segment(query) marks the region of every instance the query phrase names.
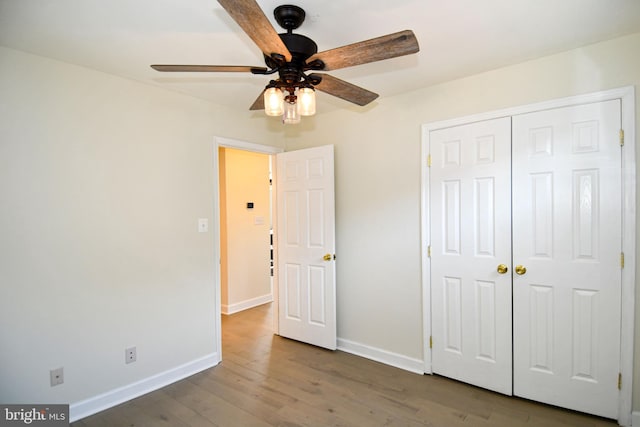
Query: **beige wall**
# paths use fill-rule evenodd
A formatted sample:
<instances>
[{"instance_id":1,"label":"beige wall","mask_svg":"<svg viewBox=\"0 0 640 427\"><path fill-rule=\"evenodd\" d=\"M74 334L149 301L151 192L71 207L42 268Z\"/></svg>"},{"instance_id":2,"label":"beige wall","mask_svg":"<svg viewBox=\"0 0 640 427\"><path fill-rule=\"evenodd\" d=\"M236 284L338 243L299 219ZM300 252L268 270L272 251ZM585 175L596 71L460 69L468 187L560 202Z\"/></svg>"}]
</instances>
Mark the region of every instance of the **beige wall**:
<instances>
[{"instance_id":1,"label":"beige wall","mask_svg":"<svg viewBox=\"0 0 640 427\"><path fill-rule=\"evenodd\" d=\"M275 140L259 115L235 112L205 102L116 77L0 47L0 403L77 402L157 374L217 352L215 305L215 273L213 227L213 195L217 182L213 166L214 135L267 144ZM65 370L65 384L50 388L48 370L62 366ZM130 366L124 364L124 348L137 345L138 361ZM197 218L210 218L209 233L197 233Z\"/></svg>"},{"instance_id":2,"label":"beige wall","mask_svg":"<svg viewBox=\"0 0 640 427\"><path fill-rule=\"evenodd\" d=\"M283 135L287 150L335 143L336 172L337 278L338 336L377 348L416 358L422 358L422 345L420 241L420 164L421 124L562 97L640 84L640 33L606 42L418 90L395 97L381 97L374 107L361 112L356 108L347 107L343 110L327 114L321 114L295 128L288 128ZM635 357L634 408L640 411L640 358ZM640 291L635 305L640 311ZM636 116L640 115L640 106L636 103ZM321 112L323 102L319 99L318 104ZM640 332L640 325L636 325L637 337Z\"/></svg>"},{"instance_id":3,"label":"beige wall","mask_svg":"<svg viewBox=\"0 0 640 427\"><path fill-rule=\"evenodd\" d=\"M222 308L223 312L234 312L258 299L264 300L265 296L271 296L270 263L270 210L269 165L270 160L269 155L221 147L219 151L220 179L221 275ZM247 202L254 202L254 209L247 209ZM261 224L255 223L258 218L262 219Z\"/></svg>"}]
</instances>

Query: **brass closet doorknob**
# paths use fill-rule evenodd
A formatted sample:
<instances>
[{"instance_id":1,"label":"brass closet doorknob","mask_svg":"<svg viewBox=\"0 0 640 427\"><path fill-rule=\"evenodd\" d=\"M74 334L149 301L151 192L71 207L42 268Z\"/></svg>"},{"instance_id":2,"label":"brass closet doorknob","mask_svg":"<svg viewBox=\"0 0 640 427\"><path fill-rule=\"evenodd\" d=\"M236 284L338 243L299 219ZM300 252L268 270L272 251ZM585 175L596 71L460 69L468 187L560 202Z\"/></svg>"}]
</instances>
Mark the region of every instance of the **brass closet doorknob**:
<instances>
[{"instance_id":1,"label":"brass closet doorknob","mask_svg":"<svg viewBox=\"0 0 640 427\"><path fill-rule=\"evenodd\" d=\"M331 254L326 254L323 256L323 260L326 261L331 261L332 257Z\"/></svg>"},{"instance_id":2,"label":"brass closet doorknob","mask_svg":"<svg viewBox=\"0 0 640 427\"><path fill-rule=\"evenodd\" d=\"M508 271L508 267L504 264L499 264L497 268L497 272L500 274L506 274Z\"/></svg>"},{"instance_id":3,"label":"brass closet doorknob","mask_svg":"<svg viewBox=\"0 0 640 427\"><path fill-rule=\"evenodd\" d=\"M515 268L515 270L516 274L520 275L524 275L527 271L526 267L525 267L521 265L517 265Z\"/></svg>"}]
</instances>

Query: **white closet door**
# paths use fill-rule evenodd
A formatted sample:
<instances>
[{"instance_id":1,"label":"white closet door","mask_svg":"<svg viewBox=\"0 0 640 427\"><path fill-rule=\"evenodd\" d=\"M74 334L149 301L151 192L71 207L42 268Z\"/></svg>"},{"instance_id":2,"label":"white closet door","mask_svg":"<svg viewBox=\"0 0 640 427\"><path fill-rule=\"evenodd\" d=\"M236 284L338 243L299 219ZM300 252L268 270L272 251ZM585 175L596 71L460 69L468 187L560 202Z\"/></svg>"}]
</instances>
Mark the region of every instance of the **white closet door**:
<instances>
[{"instance_id":1,"label":"white closet door","mask_svg":"<svg viewBox=\"0 0 640 427\"><path fill-rule=\"evenodd\" d=\"M511 252L510 149L511 130L510 117L430 132L430 151L432 158L430 173L431 224L432 360L433 372L485 388L508 394L512 393L512 360L511 271L498 273L498 266L503 264L510 269Z\"/></svg>"},{"instance_id":2,"label":"white closet door","mask_svg":"<svg viewBox=\"0 0 640 427\"><path fill-rule=\"evenodd\" d=\"M619 144L620 104L616 100L520 115L513 118L513 264L514 332L514 395L611 418L617 418L618 393L617 384L620 357L621 245L621 152Z\"/></svg>"}]
</instances>

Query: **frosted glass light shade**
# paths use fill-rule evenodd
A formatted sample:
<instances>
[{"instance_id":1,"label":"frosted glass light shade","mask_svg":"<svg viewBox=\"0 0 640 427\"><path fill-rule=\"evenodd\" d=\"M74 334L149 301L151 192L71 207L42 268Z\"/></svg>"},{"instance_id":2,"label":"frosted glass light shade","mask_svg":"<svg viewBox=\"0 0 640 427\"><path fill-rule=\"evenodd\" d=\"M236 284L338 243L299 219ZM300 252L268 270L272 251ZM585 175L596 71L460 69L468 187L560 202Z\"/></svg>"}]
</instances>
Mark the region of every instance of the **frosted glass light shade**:
<instances>
[{"instance_id":1,"label":"frosted glass light shade","mask_svg":"<svg viewBox=\"0 0 640 427\"><path fill-rule=\"evenodd\" d=\"M316 100L315 93L314 89L310 88L303 88L298 89L298 111L301 116L311 116L315 114L316 110Z\"/></svg>"},{"instance_id":2,"label":"frosted glass light shade","mask_svg":"<svg viewBox=\"0 0 640 427\"><path fill-rule=\"evenodd\" d=\"M282 118L283 124L295 124L299 123L301 119L298 113L298 109L296 101L292 103L290 102L284 102L284 112Z\"/></svg>"},{"instance_id":3,"label":"frosted glass light shade","mask_svg":"<svg viewBox=\"0 0 640 427\"><path fill-rule=\"evenodd\" d=\"M264 95L264 99L265 113L269 116L279 116L283 114L284 110L283 102L284 96L283 92L279 88L272 87L265 90Z\"/></svg>"}]
</instances>

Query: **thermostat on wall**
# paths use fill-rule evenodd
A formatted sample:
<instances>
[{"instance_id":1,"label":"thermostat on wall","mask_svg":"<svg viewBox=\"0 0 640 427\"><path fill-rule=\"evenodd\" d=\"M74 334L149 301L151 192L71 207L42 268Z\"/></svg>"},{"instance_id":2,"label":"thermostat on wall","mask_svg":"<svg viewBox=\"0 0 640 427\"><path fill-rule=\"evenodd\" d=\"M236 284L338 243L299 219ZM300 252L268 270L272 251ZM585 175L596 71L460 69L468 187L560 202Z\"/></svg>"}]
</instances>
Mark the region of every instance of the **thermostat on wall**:
<instances>
[{"instance_id":1,"label":"thermostat on wall","mask_svg":"<svg viewBox=\"0 0 640 427\"><path fill-rule=\"evenodd\" d=\"M254 207L254 203L252 202L247 202L247 209L253 209Z\"/></svg>"}]
</instances>

